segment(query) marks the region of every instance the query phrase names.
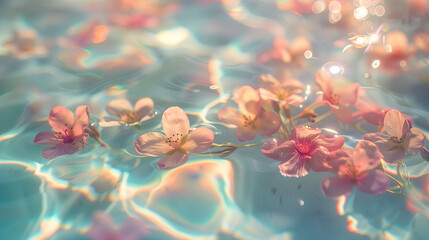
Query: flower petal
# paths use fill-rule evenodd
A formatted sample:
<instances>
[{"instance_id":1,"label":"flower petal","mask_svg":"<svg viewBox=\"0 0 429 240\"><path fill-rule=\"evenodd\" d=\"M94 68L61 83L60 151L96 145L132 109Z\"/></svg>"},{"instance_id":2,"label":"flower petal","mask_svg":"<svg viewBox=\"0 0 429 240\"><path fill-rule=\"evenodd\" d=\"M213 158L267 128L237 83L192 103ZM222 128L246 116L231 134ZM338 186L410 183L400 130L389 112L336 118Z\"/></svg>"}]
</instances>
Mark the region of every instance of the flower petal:
<instances>
[{"instance_id":1,"label":"flower petal","mask_svg":"<svg viewBox=\"0 0 429 240\"><path fill-rule=\"evenodd\" d=\"M54 145L62 143L64 141L60 138L58 138L57 134L56 134L53 132L41 132L35 136L33 143L34 142L35 144L48 145Z\"/></svg>"},{"instance_id":2,"label":"flower petal","mask_svg":"<svg viewBox=\"0 0 429 240\"><path fill-rule=\"evenodd\" d=\"M127 112L133 112L133 108L131 104L128 100L124 99L115 99L111 101L106 105L106 111L111 115L121 117L119 116Z\"/></svg>"},{"instance_id":3,"label":"flower petal","mask_svg":"<svg viewBox=\"0 0 429 240\"><path fill-rule=\"evenodd\" d=\"M78 106L76 109L76 116L74 121L72 130L74 136L81 136L84 132L86 128L89 124L89 107L85 105L81 106Z\"/></svg>"},{"instance_id":4,"label":"flower petal","mask_svg":"<svg viewBox=\"0 0 429 240\"><path fill-rule=\"evenodd\" d=\"M338 197L342 195L351 193L353 189L353 184L349 179L336 176L332 176L324 179L322 181L321 185L322 193L329 197L333 198Z\"/></svg>"},{"instance_id":5,"label":"flower petal","mask_svg":"<svg viewBox=\"0 0 429 240\"><path fill-rule=\"evenodd\" d=\"M83 144L80 144L80 146L75 146L71 143L67 143L69 144L61 144L52 146L45 148L42 152L42 156L47 159L53 159L59 156L64 155L70 155L75 153L83 148Z\"/></svg>"},{"instance_id":6,"label":"flower petal","mask_svg":"<svg viewBox=\"0 0 429 240\"><path fill-rule=\"evenodd\" d=\"M189 155L184 153L180 151L177 151L172 154L168 155L166 155L158 161L158 164L157 164L160 169L165 170L171 169L179 166L183 164L188 160L189 156Z\"/></svg>"},{"instance_id":7,"label":"flower petal","mask_svg":"<svg viewBox=\"0 0 429 240\"><path fill-rule=\"evenodd\" d=\"M167 139L168 140L166 136L160 133L154 132L150 132L140 136L135 142L135 149L139 154L147 156L155 157L160 156L168 152L173 150L174 148L167 143Z\"/></svg>"},{"instance_id":8,"label":"flower petal","mask_svg":"<svg viewBox=\"0 0 429 240\"><path fill-rule=\"evenodd\" d=\"M290 177L300 177L304 176L308 174L310 170L310 165L308 161L304 159L302 159L295 153L293 153L293 157L288 160L279 164L279 169L282 174L282 175Z\"/></svg>"},{"instance_id":9,"label":"flower petal","mask_svg":"<svg viewBox=\"0 0 429 240\"><path fill-rule=\"evenodd\" d=\"M317 84L323 93L324 93L325 97L330 98L331 94L333 93L334 89L333 81L331 75L327 72L323 70L319 70L316 74L315 76L315 80Z\"/></svg>"},{"instance_id":10,"label":"flower petal","mask_svg":"<svg viewBox=\"0 0 429 240\"><path fill-rule=\"evenodd\" d=\"M96 240L103 240L111 238L118 237L118 235L116 231L115 231L113 219L108 215L101 211L96 211L93 215L93 219L91 227L89 231L88 230L88 235L91 239Z\"/></svg>"},{"instance_id":11,"label":"flower petal","mask_svg":"<svg viewBox=\"0 0 429 240\"><path fill-rule=\"evenodd\" d=\"M188 137L186 143L181 147L186 150L187 150L192 153L199 153L205 151L209 149L213 143L214 139L214 135L213 131L209 129L204 127L200 127L192 131L191 132Z\"/></svg>"},{"instance_id":12,"label":"flower petal","mask_svg":"<svg viewBox=\"0 0 429 240\"><path fill-rule=\"evenodd\" d=\"M392 164L397 162L403 159L406 153L406 152L403 146L399 144L396 144L391 141L387 135L380 133L369 133L371 134L367 134L363 135L363 139L370 141L376 144L379 150L385 158L383 160L387 163Z\"/></svg>"},{"instance_id":13,"label":"flower petal","mask_svg":"<svg viewBox=\"0 0 429 240\"><path fill-rule=\"evenodd\" d=\"M315 129L305 126L297 126L292 132L290 136L290 139L298 140L301 141L310 142L314 139L320 135L321 131L320 129Z\"/></svg>"},{"instance_id":14,"label":"flower petal","mask_svg":"<svg viewBox=\"0 0 429 240\"><path fill-rule=\"evenodd\" d=\"M408 153L419 153L421 149L424 145L425 139L424 133L419 129L415 128L411 128L410 131L411 134L409 143L408 148Z\"/></svg>"},{"instance_id":15,"label":"flower petal","mask_svg":"<svg viewBox=\"0 0 429 240\"><path fill-rule=\"evenodd\" d=\"M335 93L338 97L339 103L341 105L349 106L350 105L355 105L356 102L358 98L359 89L360 87L358 83L356 83L348 87L336 89L335 92Z\"/></svg>"},{"instance_id":16,"label":"flower petal","mask_svg":"<svg viewBox=\"0 0 429 240\"><path fill-rule=\"evenodd\" d=\"M242 126L244 120L242 114L237 110L231 107L227 107L220 110L217 115L219 120L228 124L232 124L236 126Z\"/></svg>"},{"instance_id":17,"label":"flower petal","mask_svg":"<svg viewBox=\"0 0 429 240\"><path fill-rule=\"evenodd\" d=\"M399 138L403 137L406 133L408 133L411 126L402 113L395 109L390 109L386 114L384 120L384 126L389 136L397 137Z\"/></svg>"},{"instance_id":18,"label":"flower petal","mask_svg":"<svg viewBox=\"0 0 429 240\"><path fill-rule=\"evenodd\" d=\"M245 128L237 128L235 134L237 138L240 142L253 140L256 136L256 131L254 129L247 127Z\"/></svg>"},{"instance_id":19,"label":"flower petal","mask_svg":"<svg viewBox=\"0 0 429 240\"><path fill-rule=\"evenodd\" d=\"M234 99L238 105L241 113L253 119L260 112L262 108L262 100L258 91L252 87L247 85L245 85L235 90L235 92L236 98Z\"/></svg>"},{"instance_id":20,"label":"flower petal","mask_svg":"<svg viewBox=\"0 0 429 240\"><path fill-rule=\"evenodd\" d=\"M345 165L352 161L352 154L353 150L349 148L345 147L344 149L337 150L330 153L326 158L326 165L330 167L330 172L331 172L338 175L340 172L340 166Z\"/></svg>"},{"instance_id":21,"label":"flower petal","mask_svg":"<svg viewBox=\"0 0 429 240\"><path fill-rule=\"evenodd\" d=\"M276 102L280 101L279 100L279 98L271 92L266 89L262 88L259 89L259 90L261 98L264 100L268 100Z\"/></svg>"},{"instance_id":22,"label":"flower petal","mask_svg":"<svg viewBox=\"0 0 429 240\"><path fill-rule=\"evenodd\" d=\"M271 112L261 112L258 118L256 119L255 124L256 128L260 135L265 136L270 136L279 130L280 126L280 119L275 113Z\"/></svg>"},{"instance_id":23,"label":"flower petal","mask_svg":"<svg viewBox=\"0 0 429 240\"><path fill-rule=\"evenodd\" d=\"M328 151L334 151L342 148L343 145L345 140L344 139L343 137L333 135L329 134L322 134L315 140L319 145L324 147L328 149Z\"/></svg>"},{"instance_id":24,"label":"flower petal","mask_svg":"<svg viewBox=\"0 0 429 240\"><path fill-rule=\"evenodd\" d=\"M287 141L285 140L277 139L273 139L264 143L261 150L264 155L270 158L280 161L286 161L293 157L295 155L293 155L295 148L295 142L292 140Z\"/></svg>"},{"instance_id":25,"label":"flower petal","mask_svg":"<svg viewBox=\"0 0 429 240\"><path fill-rule=\"evenodd\" d=\"M189 120L185 112L180 108L176 106L177 107L171 107L164 111L162 118L162 126L165 133L167 137L171 137L174 134L181 134L185 135L189 133L189 131L190 125Z\"/></svg>"},{"instance_id":26,"label":"flower petal","mask_svg":"<svg viewBox=\"0 0 429 240\"><path fill-rule=\"evenodd\" d=\"M261 75L259 79L259 82L262 88L269 92L274 92L280 85L279 81L274 77L270 74L266 74L268 75Z\"/></svg>"},{"instance_id":27,"label":"flower petal","mask_svg":"<svg viewBox=\"0 0 429 240\"><path fill-rule=\"evenodd\" d=\"M302 97L298 95L293 95L289 96L289 97L285 99L285 101L288 105L297 106L298 106L305 101L305 98Z\"/></svg>"},{"instance_id":28,"label":"flower petal","mask_svg":"<svg viewBox=\"0 0 429 240\"><path fill-rule=\"evenodd\" d=\"M354 166L358 174L376 167L379 165L383 156L380 152L377 146L373 143L369 141L365 140L360 140L353 151L352 159L353 159Z\"/></svg>"},{"instance_id":29,"label":"flower petal","mask_svg":"<svg viewBox=\"0 0 429 240\"><path fill-rule=\"evenodd\" d=\"M356 184L359 190L365 193L372 194L380 194L384 192L388 189L390 185L390 181L386 174L378 169L374 169L374 170L369 171L363 176L359 179L358 180Z\"/></svg>"},{"instance_id":30,"label":"flower petal","mask_svg":"<svg viewBox=\"0 0 429 240\"><path fill-rule=\"evenodd\" d=\"M329 171L329 169L327 166L326 167L325 160L327 156L328 155L326 150L328 150L322 147L318 147L311 153L312 157L306 161L310 162L309 163L310 168L314 171L317 172Z\"/></svg>"},{"instance_id":31,"label":"flower petal","mask_svg":"<svg viewBox=\"0 0 429 240\"><path fill-rule=\"evenodd\" d=\"M343 105L339 105L338 107L332 108L332 110L336 118L342 122L348 124L352 124L355 119L355 117L352 110L348 107Z\"/></svg>"},{"instance_id":32,"label":"flower petal","mask_svg":"<svg viewBox=\"0 0 429 240\"><path fill-rule=\"evenodd\" d=\"M74 119L73 113L69 109L65 108L62 106L56 106L50 112L48 121L54 132L59 132L63 134L65 134L66 130L69 131L70 127L73 125Z\"/></svg>"},{"instance_id":33,"label":"flower petal","mask_svg":"<svg viewBox=\"0 0 429 240\"><path fill-rule=\"evenodd\" d=\"M152 99L150 98L140 98L136 103L134 108L134 112L136 113L138 119L140 119L140 122L148 119L152 117L152 112L154 107L154 103Z\"/></svg>"}]
</instances>

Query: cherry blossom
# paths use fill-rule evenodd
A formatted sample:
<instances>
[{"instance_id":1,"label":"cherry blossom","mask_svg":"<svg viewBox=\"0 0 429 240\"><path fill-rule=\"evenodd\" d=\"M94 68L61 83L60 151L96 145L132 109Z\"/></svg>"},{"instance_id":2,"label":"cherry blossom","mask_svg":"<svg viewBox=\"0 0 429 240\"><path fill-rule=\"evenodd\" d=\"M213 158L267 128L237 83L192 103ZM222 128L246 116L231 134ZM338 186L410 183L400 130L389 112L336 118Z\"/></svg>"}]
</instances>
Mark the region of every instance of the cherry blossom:
<instances>
[{"instance_id":1,"label":"cherry blossom","mask_svg":"<svg viewBox=\"0 0 429 240\"><path fill-rule=\"evenodd\" d=\"M265 111L262 107L262 99L259 92L250 86L246 85L239 88L235 91L236 96L235 100L239 107L239 111L231 107L222 108L218 113L218 118L223 122L237 126L236 136L239 141L246 141L253 140L258 132L261 136L270 136L276 132L277 132L280 127L280 119L274 112Z\"/></svg>"},{"instance_id":2,"label":"cherry blossom","mask_svg":"<svg viewBox=\"0 0 429 240\"><path fill-rule=\"evenodd\" d=\"M391 164L401 161L407 153L420 153L421 149L424 145L425 138L423 132L420 130L411 126L411 123L402 113L395 109L391 109L386 114L384 118L384 127L387 134L379 133L373 133L365 134L363 138L376 144L384 157L384 161Z\"/></svg>"},{"instance_id":3,"label":"cherry blossom","mask_svg":"<svg viewBox=\"0 0 429 240\"><path fill-rule=\"evenodd\" d=\"M135 142L135 148L137 152L145 156L156 157L164 155L158 162L158 167L164 170L177 167L185 163L188 159L190 153L199 153L208 150L211 146L214 140L214 134L209 128L202 127L190 130L190 125L189 120L185 112L178 107L169 107L164 113L162 117L162 125L165 135L157 132L149 132L139 137Z\"/></svg>"},{"instance_id":4,"label":"cherry blossom","mask_svg":"<svg viewBox=\"0 0 429 240\"><path fill-rule=\"evenodd\" d=\"M279 63L293 63L295 66L302 67L304 63L304 52L311 49L311 43L304 37L297 37L290 43L284 38L278 37L273 40L272 48L264 52L259 56L259 60L263 63L273 61Z\"/></svg>"},{"instance_id":5,"label":"cherry blossom","mask_svg":"<svg viewBox=\"0 0 429 240\"><path fill-rule=\"evenodd\" d=\"M154 116L152 112L153 112L154 104L152 98L140 98L136 103L134 108L128 100L124 99L116 99L109 102L106 107L106 111L114 117L107 118L100 120L99 125L103 127L107 127L116 126L123 124L129 125L131 126L139 124L142 122L152 118Z\"/></svg>"},{"instance_id":6,"label":"cherry blossom","mask_svg":"<svg viewBox=\"0 0 429 240\"><path fill-rule=\"evenodd\" d=\"M262 99L277 102L281 105L285 104L297 106L306 100L303 97L296 95L302 92L304 87L302 83L298 80L289 78L284 79L282 82L279 81L271 75L261 75L259 81L262 87L259 89L260 95Z\"/></svg>"},{"instance_id":7,"label":"cherry blossom","mask_svg":"<svg viewBox=\"0 0 429 240\"><path fill-rule=\"evenodd\" d=\"M51 110L48 121L54 132L42 132L37 135L34 140L34 144L49 145L53 145L42 150L42 156L48 159L52 159L62 155L73 154L84 148L84 144L89 135L89 134L84 131L89 124L89 110L88 106L78 106L76 110L76 117L74 117L72 112L62 106L57 106Z\"/></svg>"},{"instance_id":8,"label":"cherry blossom","mask_svg":"<svg viewBox=\"0 0 429 240\"><path fill-rule=\"evenodd\" d=\"M139 240L143 238L147 234L147 230L142 220L136 219L128 219L122 223L120 227L116 227L114 223L112 218L108 215L101 211L96 211L93 215L93 221L91 227L87 233L89 237L93 240Z\"/></svg>"},{"instance_id":9,"label":"cherry blossom","mask_svg":"<svg viewBox=\"0 0 429 240\"><path fill-rule=\"evenodd\" d=\"M338 150L330 153L326 160L327 164L331 167L330 171L338 176L326 177L321 183L322 191L327 197L338 197L342 195L351 193L355 184L360 191L369 194L379 194L385 192L391 183L387 175L382 171L375 168L381 163L382 155L375 144L366 140L362 140L356 145L355 149L347 148L347 147L342 150Z\"/></svg>"},{"instance_id":10,"label":"cherry blossom","mask_svg":"<svg viewBox=\"0 0 429 240\"><path fill-rule=\"evenodd\" d=\"M340 149L344 143L344 138L335 136L333 135L321 134L321 130L303 126L299 126L293 130L289 140L283 140L275 139L265 142L262 148L262 153L268 157L280 161L279 168L280 172L285 176L292 177L299 177L307 175L309 173L310 169L317 172L329 170L328 169L323 162L330 151L334 151Z\"/></svg>"},{"instance_id":11,"label":"cherry blossom","mask_svg":"<svg viewBox=\"0 0 429 240\"><path fill-rule=\"evenodd\" d=\"M350 86L342 88L335 88L331 75L327 72L323 70L319 70L316 74L315 79L316 82L323 93L323 98L320 98L319 101L330 106L336 118L345 123L350 125L354 121L357 116L350 107L355 105L357 101L360 85L356 83Z\"/></svg>"}]
</instances>

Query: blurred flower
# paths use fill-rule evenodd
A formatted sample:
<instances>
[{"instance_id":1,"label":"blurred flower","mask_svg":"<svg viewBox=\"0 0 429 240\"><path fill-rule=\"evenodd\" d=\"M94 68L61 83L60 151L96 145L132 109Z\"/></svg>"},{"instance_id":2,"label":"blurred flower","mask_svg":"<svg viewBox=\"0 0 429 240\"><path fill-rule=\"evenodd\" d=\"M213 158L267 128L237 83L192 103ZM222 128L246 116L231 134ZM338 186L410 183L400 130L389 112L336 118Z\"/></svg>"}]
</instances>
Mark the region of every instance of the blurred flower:
<instances>
[{"instance_id":1,"label":"blurred flower","mask_svg":"<svg viewBox=\"0 0 429 240\"><path fill-rule=\"evenodd\" d=\"M280 127L280 119L274 112L265 111L262 107L262 99L259 92L250 86L246 85L239 88L235 91L236 98L235 100L239 107L239 111L231 107L222 108L218 113L218 117L220 121L237 126L236 136L239 141L248 141L254 139L257 132L263 136L270 136L274 133L277 132Z\"/></svg>"},{"instance_id":2,"label":"blurred flower","mask_svg":"<svg viewBox=\"0 0 429 240\"><path fill-rule=\"evenodd\" d=\"M327 72L323 70L320 70L316 73L315 80L319 87L323 92L323 98L320 98L319 101L330 106L335 116L341 121L347 124L351 124L357 116L350 108L352 106L357 102L359 90L359 85L360 84L356 83L348 87L342 88L335 88L333 82L331 75Z\"/></svg>"},{"instance_id":3,"label":"blurred flower","mask_svg":"<svg viewBox=\"0 0 429 240\"><path fill-rule=\"evenodd\" d=\"M429 54L429 34L425 33L419 33L414 35L414 40L415 44L418 49L423 51L427 54Z\"/></svg>"},{"instance_id":4,"label":"blurred flower","mask_svg":"<svg viewBox=\"0 0 429 240\"><path fill-rule=\"evenodd\" d=\"M32 57L42 57L47 55L47 51L45 47L41 45L38 45L36 41L38 36L36 32L32 30L25 30L21 31L14 31L13 36L11 39L3 43L4 48L7 53L19 59L26 59Z\"/></svg>"},{"instance_id":5,"label":"blurred flower","mask_svg":"<svg viewBox=\"0 0 429 240\"><path fill-rule=\"evenodd\" d=\"M363 135L364 139L375 143L384 157L384 161L390 164L396 163L402 160L407 152L410 153L419 153L424 145L425 138L423 132L416 128L412 128L411 124L402 113L395 109L391 109L386 114L384 118L384 125L387 135L382 133L371 133Z\"/></svg>"},{"instance_id":6,"label":"blurred flower","mask_svg":"<svg viewBox=\"0 0 429 240\"><path fill-rule=\"evenodd\" d=\"M299 80L286 78L281 83L275 78L271 75L261 75L259 80L261 87L259 90L261 98L265 100L268 100L276 102L280 105L286 104L296 106L300 104L306 100L302 97L295 94L302 93L304 86Z\"/></svg>"},{"instance_id":7,"label":"blurred flower","mask_svg":"<svg viewBox=\"0 0 429 240\"><path fill-rule=\"evenodd\" d=\"M122 223L122 224L119 228L115 227L113 220L110 216L101 211L96 211L93 215L93 221L91 227L87 233L89 237L93 240L139 240L143 238L147 234L147 230L144 223L138 219L129 219Z\"/></svg>"},{"instance_id":8,"label":"blurred flower","mask_svg":"<svg viewBox=\"0 0 429 240\"><path fill-rule=\"evenodd\" d=\"M189 159L189 153L199 153L205 151L210 148L214 140L214 134L209 128L202 127L191 130L189 120L185 112L178 107L169 107L164 113L162 119L162 125L165 135L157 132L149 132L139 137L135 142L135 148L138 153L146 156L157 157L162 155L166 155L158 161L158 167L164 170L174 168L183 164Z\"/></svg>"},{"instance_id":9,"label":"blurred flower","mask_svg":"<svg viewBox=\"0 0 429 240\"><path fill-rule=\"evenodd\" d=\"M425 16L429 11L429 1L427 0L406 0L410 7L412 12L416 15L421 16Z\"/></svg>"},{"instance_id":10,"label":"blurred flower","mask_svg":"<svg viewBox=\"0 0 429 240\"><path fill-rule=\"evenodd\" d=\"M142 98L138 100L133 108L129 101L125 99L116 99L109 102L106 107L106 111L114 117L107 118L100 120L99 125L103 127L107 127L116 126L123 124L129 125L131 126L139 124L144 121L153 118L153 113L152 113L154 106L153 100L150 98Z\"/></svg>"},{"instance_id":11,"label":"blurred flower","mask_svg":"<svg viewBox=\"0 0 429 240\"><path fill-rule=\"evenodd\" d=\"M76 118L71 111L61 106L57 106L51 110L48 121L54 132L42 132L37 135L34 140L34 144L49 145L54 145L44 149L42 152L43 158L52 159L62 155L72 154L84 148L84 144L89 134L84 132L89 123L89 110L88 106L79 106L76 110Z\"/></svg>"},{"instance_id":12,"label":"blurred flower","mask_svg":"<svg viewBox=\"0 0 429 240\"><path fill-rule=\"evenodd\" d=\"M262 148L262 153L268 157L280 161L279 168L282 174L289 177L299 177L307 175L311 169L317 172L329 170L324 163L326 157L330 151L335 151L341 148L344 143L344 138L332 135L320 134L322 130L310 128L305 126L299 126L293 130L289 140L282 140L276 139L265 142Z\"/></svg>"},{"instance_id":13,"label":"blurred flower","mask_svg":"<svg viewBox=\"0 0 429 240\"><path fill-rule=\"evenodd\" d=\"M259 60L263 63L271 62L278 63L283 63L292 64L296 67L303 67L305 59L304 52L312 49L311 44L305 37L299 37L295 38L293 42L289 44L287 40L283 38L278 37L273 40L272 48L264 52L259 55Z\"/></svg>"},{"instance_id":14,"label":"blurred flower","mask_svg":"<svg viewBox=\"0 0 429 240\"><path fill-rule=\"evenodd\" d=\"M379 165L383 156L378 150L376 145L366 140L362 140L356 145L355 149L347 148L333 152L327 157L327 164L331 167L330 171L338 176L327 177L323 180L321 185L323 194L329 197L338 197L342 195L351 193L355 184L361 192L372 194L379 194L385 192L388 188L390 184L390 180L384 172L375 168Z\"/></svg>"}]
</instances>

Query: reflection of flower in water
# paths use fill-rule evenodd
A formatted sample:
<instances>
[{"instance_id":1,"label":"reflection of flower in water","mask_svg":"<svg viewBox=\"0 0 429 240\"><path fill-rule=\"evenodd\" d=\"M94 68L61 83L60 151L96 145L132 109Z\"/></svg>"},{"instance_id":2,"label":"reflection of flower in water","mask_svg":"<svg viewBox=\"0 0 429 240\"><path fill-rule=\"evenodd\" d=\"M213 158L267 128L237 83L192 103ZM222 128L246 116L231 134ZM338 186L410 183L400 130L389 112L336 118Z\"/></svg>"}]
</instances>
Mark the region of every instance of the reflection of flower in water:
<instances>
[{"instance_id":1,"label":"reflection of flower in water","mask_svg":"<svg viewBox=\"0 0 429 240\"><path fill-rule=\"evenodd\" d=\"M37 39L38 35L34 30L25 30L21 31L14 31L13 36L11 39L3 43L3 46L7 53L19 59L26 59L32 57L42 57L47 55L47 51L45 47L37 43Z\"/></svg>"}]
</instances>

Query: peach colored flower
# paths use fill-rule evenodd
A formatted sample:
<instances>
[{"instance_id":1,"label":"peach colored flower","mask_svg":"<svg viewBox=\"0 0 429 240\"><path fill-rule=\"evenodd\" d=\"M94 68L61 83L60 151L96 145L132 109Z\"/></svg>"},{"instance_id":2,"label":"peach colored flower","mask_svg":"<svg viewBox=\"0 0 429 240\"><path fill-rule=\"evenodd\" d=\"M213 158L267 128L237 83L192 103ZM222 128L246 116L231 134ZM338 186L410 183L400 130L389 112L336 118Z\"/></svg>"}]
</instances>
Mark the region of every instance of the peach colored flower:
<instances>
[{"instance_id":1,"label":"peach colored flower","mask_svg":"<svg viewBox=\"0 0 429 240\"><path fill-rule=\"evenodd\" d=\"M312 49L311 44L305 37L298 37L294 39L292 43L288 43L288 41L284 38L278 37L273 40L272 48L260 54L259 59L262 63L266 63L272 61L279 63L290 63L296 65L294 66L303 67L305 58L304 55L304 51Z\"/></svg>"},{"instance_id":2,"label":"peach colored flower","mask_svg":"<svg viewBox=\"0 0 429 240\"><path fill-rule=\"evenodd\" d=\"M338 197L342 195L351 193L355 184L361 192L371 194L379 194L385 192L388 188L390 184L390 180L384 172L375 168L381 163L382 155L375 144L365 140L361 140L356 146L354 150L350 148L346 148L343 150L338 150L331 153L326 159L327 164L331 167L330 171L337 175L323 179L321 185L323 194L329 197Z\"/></svg>"},{"instance_id":3,"label":"peach colored flower","mask_svg":"<svg viewBox=\"0 0 429 240\"><path fill-rule=\"evenodd\" d=\"M199 153L208 150L214 142L214 134L209 128L202 127L191 130L189 120L185 112L178 107L169 107L164 113L162 117L162 125L165 135L157 132L150 132L140 136L135 142L135 149L139 154L152 157L156 157L164 155L158 162L158 167L164 170L174 168L183 164L188 160L190 153Z\"/></svg>"},{"instance_id":4,"label":"peach colored flower","mask_svg":"<svg viewBox=\"0 0 429 240\"><path fill-rule=\"evenodd\" d=\"M89 134L84 132L89 123L89 110L88 106L80 106L76 108L76 118L71 111L61 106L57 106L51 110L48 121L54 132L42 132L37 135L34 140L34 144L49 145L54 145L44 149L42 152L43 158L52 159L62 155L72 154L84 148L84 144L89 135Z\"/></svg>"},{"instance_id":5,"label":"peach colored flower","mask_svg":"<svg viewBox=\"0 0 429 240\"><path fill-rule=\"evenodd\" d=\"M14 31L13 36L11 39L3 43L3 46L6 52L19 59L26 59L32 57L42 57L46 55L47 51L45 47L36 43L38 35L34 30L24 30L22 31Z\"/></svg>"},{"instance_id":6,"label":"peach colored flower","mask_svg":"<svg viewBox=\"0 0 429 240\"><path fill-rule=\"evenodd\" d=\"M274 133L277 132L280 127L280 119L274 112L265 111L262 107L262 99L259 92L250 86L246 85L239 88L234 92L236 96L235 100L239 107L239 111L231 107L222 108L218 113L218 117L220 121L237 126L236 136L239 141L246 141L253 140L258 132L261 136L270 136Z\"/></svg>"},{"instance_id":7,"label":"peach colored flower","mask_svg":"<svg viewBox=\"0 0 429 240\"><path fill-rule=\"evenodd\" d=\"M395 109L391 109L386 114L384 118L384 125L387 135L382 133L371 133L363 135L363 138L376 144L384 157L384 161L391 164L401 161L405 157L406 153L420 153L424 145L425 138L423 132L416 128L412 128L411 124L402 113Z\"/></svg>"},{"instance_id":8,"label":"peach colored flower","mask_svg":"<svg viewBox=\"0 0 429 240\"><path fill-rule=\"evenodd\" d=\"M261 75L259 81L262 87L259 89L260 95L263 100L268 100L272 101L277 102L281 105L285 104L297 106L306 100L303 97L296 95L302 92L304 87L302 83L298 80L294 79L290 79L288 78L280 82L275 78L271 75Z\"/></svg>"},{"instance_id":9,"label":"peach colored flower","mask_svg":"<svg viewBox=\"0 0 429 240\"><path fill-rule=\"evenodd\" d=\"M140 240L146 235L148 231L145 226L144 222L138 219L131 218L123 222L119 228L115 226L113 219L108 215L101 211L96 211L93 215L93 221L91 227L88 232L88 236L93 240Z\"/></svg>"},{"instance_id":10,"label":"peach colored flower","mask_svg":"<svg viewBox=\"0 0 429 240\"><path fill-rule=\"evenodd\" d=\"M123 124L129 125L131 126L139 124L142 122L152 118L154 116L152 112L153 112L154 104L152 98L141 98L135 104L134 108L128 100L124 99L116 99L109 102L106 107L106 111L113 117L108 117L104 119L100 120L99 125L103 127L107 127L116 126Z\"/></svg>"},{"instance_id":11,"label":"peach colored flower","mask_svg":"<svg viewBox=\"0 0 429 240\"><path fill-rule=\"evenodd\" d=\"M344 138L332 135L320 134L322 130L310 128L305 126L299 126L293 130L289 140L280 140L276 139L265 142L262 148L262 153L268 157L280 161L279 167L280 171L284 176L293 177L299 177L307 175L309 173L310 169L317 172L329 170L324 164L326 156L332 151L340 149L344 143Z\"/></svg>"}]
</instances>

